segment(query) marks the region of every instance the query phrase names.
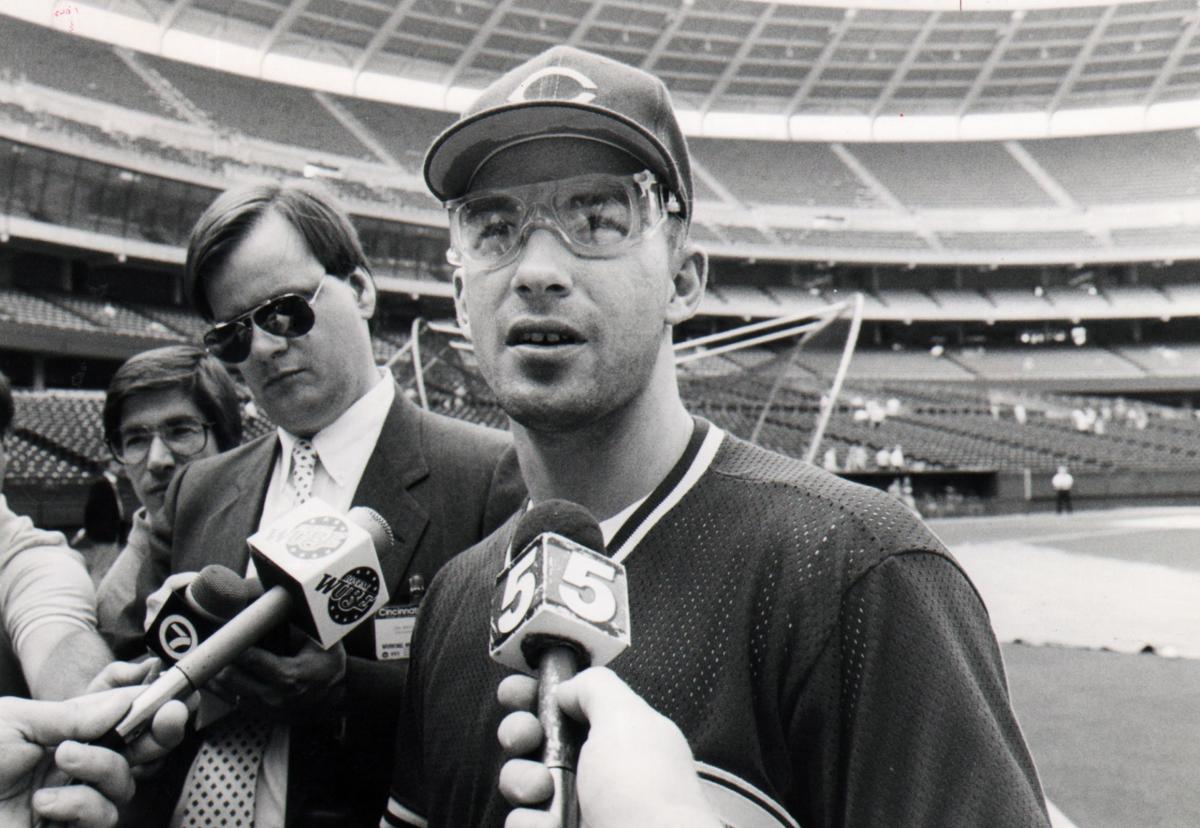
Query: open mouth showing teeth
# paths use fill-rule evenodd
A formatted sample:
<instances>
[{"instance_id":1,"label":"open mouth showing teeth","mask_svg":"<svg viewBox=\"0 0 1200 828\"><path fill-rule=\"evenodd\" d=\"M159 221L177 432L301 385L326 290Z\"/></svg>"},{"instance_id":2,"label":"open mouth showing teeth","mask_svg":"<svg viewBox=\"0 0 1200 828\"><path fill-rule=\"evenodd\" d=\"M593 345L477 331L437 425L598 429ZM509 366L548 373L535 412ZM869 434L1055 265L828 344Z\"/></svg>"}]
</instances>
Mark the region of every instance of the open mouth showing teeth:
<instances>
[{"instance_id":1,"label":"open mouth showing teeth","mask_svg":"<svg viewBox=\"0 0 1200 828\"><path fill-rule=\"evenodd\" d=\"M511 336L509 344L516 345L555 346L575 344L579 341L571 333L552 331L531 331L518 332Z\"/></svg>"}]
</instances>

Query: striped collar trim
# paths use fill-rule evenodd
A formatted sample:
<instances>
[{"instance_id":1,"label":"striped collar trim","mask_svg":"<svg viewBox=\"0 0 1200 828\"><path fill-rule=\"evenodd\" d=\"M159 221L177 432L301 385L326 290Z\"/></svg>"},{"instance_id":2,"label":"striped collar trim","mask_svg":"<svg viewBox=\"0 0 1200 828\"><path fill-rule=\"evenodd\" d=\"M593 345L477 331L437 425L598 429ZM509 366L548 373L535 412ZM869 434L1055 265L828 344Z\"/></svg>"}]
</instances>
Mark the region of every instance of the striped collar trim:
<instances>
[{"instance_id":1,"label":"striped collar trim","mask_svg":"<svg viewBox=\"0 0 1200 828\"><path fill-rule=\"evenodd\" d=\"M702 418L694 417L694 429L684 453L667 475L617 531L608 545L610 556L614 561L623 562L632 553L643 538L665 515L671 511L695 485L711 465L724 439L725 432Z\"/></svg>"}]
</instances>

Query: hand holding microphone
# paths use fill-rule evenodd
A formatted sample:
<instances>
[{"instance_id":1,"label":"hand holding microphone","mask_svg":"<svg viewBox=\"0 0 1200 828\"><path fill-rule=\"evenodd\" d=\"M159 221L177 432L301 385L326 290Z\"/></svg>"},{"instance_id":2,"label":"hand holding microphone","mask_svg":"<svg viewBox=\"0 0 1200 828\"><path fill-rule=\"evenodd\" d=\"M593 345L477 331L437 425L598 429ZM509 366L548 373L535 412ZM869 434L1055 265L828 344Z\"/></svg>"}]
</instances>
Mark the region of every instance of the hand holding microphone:
<instances>
[{"instance_id":1,"label":"hand holding microphone","mask_svg":"<svg viewBox=\"0 0 1200 828\"><path fill-rule=\"evenodd\" d=\"M538 676L538 713L544 738L542 760L554 785L549 810L563 828L577 827L579 815L575 792L575 768L582 736L580 724L564 717L554 696L560 684L588 665L605 665L629 645L629 613L624 568L598 551L604 548L602 533L594 518L580 505L553 499L534 506L519 520L511 548L520 551L501 574L493 608L490 651L493 659L516 670Z\"/></svg>"},{"instance_id":2,"label":"hand holding microphone","mask_svg":"<svg viewBox=\"0 0 1200 828\"><path fill-rule=\"evenodd\" d=\"M144 736L128 746L123 755L104 747L82 743L105 732L127 709L141 687L127 687L59 702L34 701L14 698L0 698L0 825L21 827L30 825L35 817L88 828L115 824L117 814L116 805L129 800L135 787L129 765L158 758L182 741L187 715L185 707L177 701L161 708L153 718L153 725ZM48 776L45 758L52 750L55 762Z\"/></svg>"},{"instance_id":3,"label":"hand holding microphone","mask_svg":"<svg viewBox=\"0 0 1200 828\"><path fill-rule=\"evenodd\" d=\"M576 783L584 828L626 828L633 825L652 825L658 828L721 828L723 823L709 805L696 774L693 755L682 733L672 721L657 712L610 670L595 666L558 685L557 703L566 715L590 728L580 751ZM542 744L543 734L539 721L529 711L536 705L537 689L533 678L516 674L503 680L496 691L501 704L512 711L501 723L497 737L509 758L500 771L499 791L517 809L510 813L505 828L547 828L545 811L536 809L554 792L550 774L543 764L524 759Z\"/></svg>"}]
</instances>

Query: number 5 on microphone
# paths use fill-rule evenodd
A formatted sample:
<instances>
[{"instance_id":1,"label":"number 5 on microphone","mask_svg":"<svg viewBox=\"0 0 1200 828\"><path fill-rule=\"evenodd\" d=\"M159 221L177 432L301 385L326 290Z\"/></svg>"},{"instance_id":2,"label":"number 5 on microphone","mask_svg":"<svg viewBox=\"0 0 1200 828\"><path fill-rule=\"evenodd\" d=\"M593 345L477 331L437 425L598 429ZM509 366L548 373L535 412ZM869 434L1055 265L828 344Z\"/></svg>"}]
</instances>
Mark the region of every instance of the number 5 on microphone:
<instances>
[{"instance_id":1,"label":"number 5 on microphone","mask_svg":"<svg viewBox=\"0 0 1200 828\"><path fill-rule=\"evenodd\" d=\"M494 659L516 670L530 672L534 669L527 656L527 641L535 650L537 641L552 638L577 642L595 665L606 664L629 645L628 593L624 566L553 531L538 536L498 578L505 585L497 591L492 613L491 654Z\"/></svg>"},{"instance_id":2,"label":"number 5 on microphone","mask_svg":"<svg viewBox=\"0 0 1200 828\"><path fill-rule=\"evenodd\" d=\"M612 620L617 610L617 602L611 586L616 577L616 566L609 561L578 553L572 553L568 559L559 588L559 594L564 604L582 618L593 623L604 623Z\"/></svg>"},{"instance_id":3,"label":"number 5 on microphone","mask_svg":"<svg viewBox=\"0 0 1200 828\"><path fill-rule=\"evenodd\" d=\"M496 630L505 635L512 632L526 616L532 604L538 588L537 578L532 570L541 556L536 554L526 554L519 559L509 568L504 591L500 606L502 611L495 621Z\"/></svg>"}]
</instances>

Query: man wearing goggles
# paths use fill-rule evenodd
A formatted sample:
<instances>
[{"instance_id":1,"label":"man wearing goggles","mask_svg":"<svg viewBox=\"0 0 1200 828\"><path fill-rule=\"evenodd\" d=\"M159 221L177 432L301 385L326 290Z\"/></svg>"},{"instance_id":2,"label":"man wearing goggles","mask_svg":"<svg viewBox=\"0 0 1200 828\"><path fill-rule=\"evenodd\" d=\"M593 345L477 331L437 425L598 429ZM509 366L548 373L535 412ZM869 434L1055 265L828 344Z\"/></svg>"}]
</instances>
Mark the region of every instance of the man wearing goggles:
<instances>
[{"instance_id":1,"label":"man wearing goggles","mask_svg":"<svg viewBox=\"0 0 1200 828\"><path fill-rule=\"evenodd\" d=\"M662 83L639 69L570 47L555 47L502 75L432 145L425 159L425 181L450 211L456 311L486 379L509 417L520 464L534 503L560 497L583 505L599 519L607 554L626 566L632 644L584 684L605 684L627 710L637 708L629 689L679 728L639 713L646 730L633 732L615 717L596 716L580 754L577 787L585 825L869 826L1047 825L1040 785L1009 705L1000 653L978 594L938 540L909 511L887 496L737 439L685 410L673 360L673 330L696 312L705 290L706 258L688 241L693 195L687 146ZM505 824L550 824L545 813L508 813L549 800L555 784L539 762L517 758L543 741L539 721L522 708L536 696L528 680L489 660L486 640L516 518L443 569L424 601L414 641L407 703L420 730L397 741L403 760L386 819L392 825L500 827ZM674 739L681 733L696 761L693 779L681 778L677 759L691 765ZM568 705L568 716L598 713Z\"/></svg>"},{"instance_id":2,"label":"man wearing goggles","mask_svg":"<svg viewBox=\"0 0 1200 828\"><path fill-rule=\"evenodd\" d=\"M375 363L369 325L377 304L376 286L349 215L322 189L305 181L234 189L219 197L198 220L189 243L185 282L192 304L212 326L203 339L208 352L240 370L258 408L278 429L219 457L194 462L179 471L165 496L152 554L139 573L135 612L169 575L198 571L213 562L247 573L246 538L313 495L344 511L362 504L385 518L397 540L391 548L378 550L392 604L410 603L409 583L416 575L428 583L442 563L492 529L519 505L524 490L505 434L419 410ZM386 794L405 664L385 657L407 643L398 624L368 621L328 652L305 640L291 656L253 648L215 679L226 697L240 699L247 726L265 714L275 723L251 766L256 773L253 801L238 804L252 809L255 825L374 825ZM177 777L162 781L140 817L145 824L194 825L191 803L204 800L204 775L219 772L223 747L211 738L203 751L191 741ZM138 453L151 434L136 431L119 446L124 454ZM182 446L187 440L181 430L159 435Z\"/></svg>"},{"instance_id":3,"label":"man wearing goggles","mask_svg":"<svg viewBox=\"0 0 1200 828\"><path fill-rule=\"evenodd\" d=\"M452 247L448 254L452 264L461 265L468 263L483 270L498 268L511 263L519 254L533 229L541 227L552 232L575 254L584 258L611 258L625 251L661 226L669 215L678 214L680 207L673 194L665 195L653 173L645 169L632 176L587 175L501 190L476 192L448 203Z\"/></svg>"}]
</instances>

